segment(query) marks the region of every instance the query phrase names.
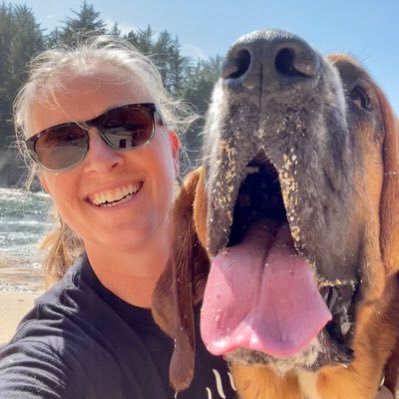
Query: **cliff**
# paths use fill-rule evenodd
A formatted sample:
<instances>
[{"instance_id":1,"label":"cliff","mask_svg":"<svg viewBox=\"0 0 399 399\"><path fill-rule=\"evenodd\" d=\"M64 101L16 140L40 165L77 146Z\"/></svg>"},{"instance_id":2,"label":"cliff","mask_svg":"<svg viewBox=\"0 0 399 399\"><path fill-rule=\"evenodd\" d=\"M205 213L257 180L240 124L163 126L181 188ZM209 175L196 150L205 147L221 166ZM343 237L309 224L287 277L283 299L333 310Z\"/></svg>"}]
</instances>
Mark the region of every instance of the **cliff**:
<instances>
[{"instance_id":1,"label":"cliff","mask_svg":"<svg viewBox=\"0 0 399 399\"><path fill-rule=\"evenodd\" d=\"M8 148L8 149L0 148L0 187L22 187L25 183L28 171L24 163L16 150Z\"/></svg>"}]
</instances>

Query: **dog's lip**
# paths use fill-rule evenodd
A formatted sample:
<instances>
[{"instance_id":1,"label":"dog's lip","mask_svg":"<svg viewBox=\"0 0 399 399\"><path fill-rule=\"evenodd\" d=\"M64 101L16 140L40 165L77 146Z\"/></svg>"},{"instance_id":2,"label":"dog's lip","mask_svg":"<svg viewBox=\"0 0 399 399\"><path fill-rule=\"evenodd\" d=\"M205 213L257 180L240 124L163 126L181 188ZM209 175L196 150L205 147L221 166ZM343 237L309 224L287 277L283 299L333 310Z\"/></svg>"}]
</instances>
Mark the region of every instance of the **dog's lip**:
<instances>
[{"instance_id":1,"label":"dog's lip","mask_svg":"<svg viewBox=\"0 0 399 399\"><path fill-rule=\"evenodd\" d=\"M317 265L312 255L306 249L304 234L300 234L300 226L298 226L297 219L288 211L287 213L286 198L282 198L287 215L287 221L289 225L291 234L294 240L294 247L299 256L307 260L313 270L314 277L319 291L328 292L330 287L332 291L341 287L351 287L352 296L345 299L344 307L345 313L345 318L341 317L337 312L337 308L333 308L333 303L326 303L328 307L331 311L335 310L334 319L325 326L322 331L331 336L330 331L334 331L332 339L338 342L348 342L351 338L353 334L354 324L354 319L353 312L354 306L352 299L358 285L357 281L353 279L329 279L319 274ZM289 174L293 171L282 168L278 168L264 153L259 154L246 164L242 179L236 181L236 198L232 200L231 205L233 209L238 198L240 186L247 176L254 173L258 173L260 169L275 168L277 178L281 183L281 176L285 173L285 178L289 178ZM214 245L212 257L221 251L226 248L234 221L230 223L218 230L219 235L212 235L212 227L209 232L209 239L208 243L212 248L212 244L216 242L221 243L220 245ZM296 162L296 157L290 157L285 165L291 165ZM213 226L218 223L217 218L213 220ZM223 214L220 213L216 216L223 218ZM229 220L228 217L223 220ZM208 221L208 225L212 226ZM342 310L342 302L340 305ZM347 348L346 344L343 345Z\"/></svg>"},{"instance_id":2,"label":"dog's lip","mask_svg":"<svg viewBox=\"0 0 399 399\"><path fill-rule=\"evenodd\" d=\"M350 286L354 289L356 288L357 282L355 279L337 279L332 281L328 280L323 277L318 277L317 280L317 284L319 288L332 287Z\"/></svg>"},{"instance_id":3,"label":"dog's lip","mask_svg":"<svg viewBox=\"0 0 399 399\"><path fill-rule=\"evenodd\" d=\"M333 278L328 278L319 273L320 268L312 253L308 251L304 234L301 234L301 227L297 217L293 206L287 205L290 202L283 196L283 204L287 214L287 222L294 242L294 246L298 255L305 259L312 268L315 276L316 282L319 288L339 286L349 286L356 287L358 283L357 279ZM274 169L276 174L276 178L280 183L284 180L290 180L296 174L294 170L287 170L287 165L291 165L296 164L297 158L292 150L291 156L284 156L284 165L278 166L266 155L265 151L261 151L248 162L243 169L242 178L236 182L237 186L236 189L229 187L229 192L236 191L236 196L230 205L233 210L239 196L239 189L242 183L249 175L263 172L269 170ZM212 257L216 256L220 251L225 250L228 245L229 239L233 225L233 219L229 225L219 221L223 215L219 214L219 219L212 217L212 220L208 220L208 251ZM220 224L221 228L219 230L222 234L215 233L214 226ZM213 191L211 186L209 191Z\"/></svg>"}]
</instances>

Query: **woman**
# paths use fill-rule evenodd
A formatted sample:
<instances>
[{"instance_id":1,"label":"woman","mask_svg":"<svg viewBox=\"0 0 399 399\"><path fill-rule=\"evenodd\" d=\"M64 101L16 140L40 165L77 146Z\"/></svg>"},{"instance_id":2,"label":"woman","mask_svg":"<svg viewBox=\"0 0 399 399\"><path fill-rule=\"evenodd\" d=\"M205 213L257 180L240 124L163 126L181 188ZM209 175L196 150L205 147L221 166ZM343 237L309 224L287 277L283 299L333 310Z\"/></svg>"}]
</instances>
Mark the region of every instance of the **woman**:
<instances>
[{"instance_id":1,"label":"woman","mask_svg":"<svg viewBox=\"0 0 399 399\"><path fill-rule=\"evenodd\" d=\"M15 118L18 131L23 134L30 157L35 161L42 186L50 195L61 220L61 233L52 252L67 258L71 249L65 241L65 232L74 231L83 244L84 253L57 283L38 300L34 308L19 325L16 335L0 352L0 398L40 398L147 399L172 398L174 394L168 383L168 366L173 344L155 325L149 309L154 286L168 259L170 248L171 210L178 167L179 139L171 129L176 126L175 107L166 94L157 71L148 60L127 44L113 41L103 37L79 45L75 48L60 48L46 51L32 62L28 81L18 95L15 107ZM194 381L188 390L178 393L177 398L224 398L234 397L226 366L222 359L211 357L199 342ZM53 257L48 264L47 275L54 279L63 273L63 263Z\"/></svg>"}]
</instances>

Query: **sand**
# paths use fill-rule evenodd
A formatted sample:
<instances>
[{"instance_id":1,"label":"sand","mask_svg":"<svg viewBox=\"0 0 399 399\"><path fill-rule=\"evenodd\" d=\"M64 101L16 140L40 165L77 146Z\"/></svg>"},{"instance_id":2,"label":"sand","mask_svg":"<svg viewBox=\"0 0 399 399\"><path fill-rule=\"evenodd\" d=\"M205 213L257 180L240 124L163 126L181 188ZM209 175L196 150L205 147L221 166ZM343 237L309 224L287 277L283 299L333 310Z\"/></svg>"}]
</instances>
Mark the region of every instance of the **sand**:
<instances>
[{"instance_id":1,"label":"sand","mask_svg":"<svg viewBox=\"0 0 399 399\"><path fill-rule=\"evenodd\" d=\"M18 266L5 262L0 259L0 344L8 342L10 338L14 335L17 325L26 314L33 307L34 301L44 291L43 280L43 270L40 268L24 267Z\"/></svg>"},{"instance_id":2,"label":"sand","mask_svg":"<svg viewBox=\"0 0 399 399\"><path fill-rule=\"evenodd\" d=\"M39 293L17 292L0 292L0 343L6 343L14 334L18 324L23 317L33 306L34 300L38 297Z\"/></svg>"}]
</instances>

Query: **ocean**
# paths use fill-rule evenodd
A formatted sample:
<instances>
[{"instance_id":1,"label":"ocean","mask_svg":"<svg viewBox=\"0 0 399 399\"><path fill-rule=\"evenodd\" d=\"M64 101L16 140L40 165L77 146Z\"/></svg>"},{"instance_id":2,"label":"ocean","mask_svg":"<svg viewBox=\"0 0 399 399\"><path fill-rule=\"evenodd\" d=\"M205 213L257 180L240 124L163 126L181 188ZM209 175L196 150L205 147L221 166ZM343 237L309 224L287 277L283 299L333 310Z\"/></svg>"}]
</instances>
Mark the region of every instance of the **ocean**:
<instances>
[{"instance_id":1,"label":"ocean","mask_svg":"<svg viewBox=\"0 0 399 399\"><path fill-rule=\"evenodd\" d=\"M39 243L46 233L52 226L50 211L51 204L48 195L41 193L32 193L17 189L0 188L0 290L15 290L34 291L42 286L42 270L41 263L44 254L39 250Z\"/></svg>"}]
</instances>

